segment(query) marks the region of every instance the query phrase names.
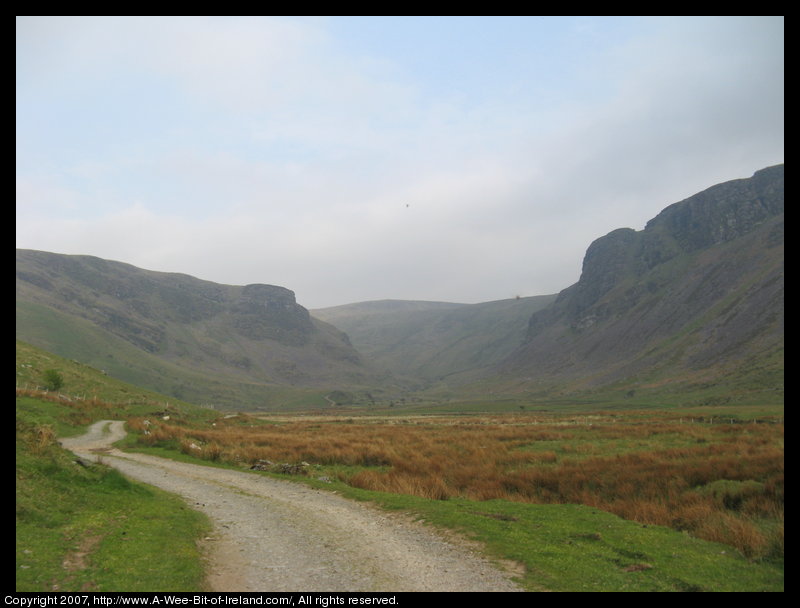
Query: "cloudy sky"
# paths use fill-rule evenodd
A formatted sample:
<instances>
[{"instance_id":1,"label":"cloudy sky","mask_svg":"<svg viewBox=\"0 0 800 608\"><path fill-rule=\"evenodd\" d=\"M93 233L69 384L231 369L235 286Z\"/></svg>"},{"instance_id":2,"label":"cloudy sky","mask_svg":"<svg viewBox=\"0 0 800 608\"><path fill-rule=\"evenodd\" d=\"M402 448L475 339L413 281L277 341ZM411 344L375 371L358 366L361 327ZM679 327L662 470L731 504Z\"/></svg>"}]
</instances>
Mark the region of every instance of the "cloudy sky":
<instances>
[{"instance_id":1,"label":"cloudy sky","mask_svg":"<svg viewBox=\"0 0 800 608\"><path fill-rule=\"evenodd\" d=\"M179 272L226 284L269 283L293 289L300 304L313 308L377 299L420 299L471 303L557 292L578 280L584 252L591 241L621 226L639 229L663 208L721 181L749 176L758 169L784 161L784 21L782 17L639 18L581 17L16 17L16 247L114 259L152 270Z\"/></svg>"}]
</instances>

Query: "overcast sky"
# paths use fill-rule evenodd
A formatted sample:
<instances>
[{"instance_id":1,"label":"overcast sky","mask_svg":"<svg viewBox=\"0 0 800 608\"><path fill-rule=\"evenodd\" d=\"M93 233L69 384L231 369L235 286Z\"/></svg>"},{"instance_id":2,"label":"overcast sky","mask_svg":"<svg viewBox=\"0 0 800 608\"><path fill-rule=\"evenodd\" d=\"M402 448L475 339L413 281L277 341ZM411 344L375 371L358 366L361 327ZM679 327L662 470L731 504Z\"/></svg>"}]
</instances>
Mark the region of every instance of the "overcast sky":
<instances>
[{"instance_id":1,"label":"overcast sky","mask_svg":"<svg viewBox=\"0 0 800 608\"><path fill-rule=\"evenodd\" d=\"M225 284L269 283L293 289L301 305L313 308L377 299L416 299L472 303L557 292L578 280L584 253L593 240L621 226L639 230L663 208L721 181L751 176L755 170L784 161L784 17L639 18L635 17L17 17L16 26L16 247L104 257L152 270L184 273Z\"/></svg>"}]
</instances>

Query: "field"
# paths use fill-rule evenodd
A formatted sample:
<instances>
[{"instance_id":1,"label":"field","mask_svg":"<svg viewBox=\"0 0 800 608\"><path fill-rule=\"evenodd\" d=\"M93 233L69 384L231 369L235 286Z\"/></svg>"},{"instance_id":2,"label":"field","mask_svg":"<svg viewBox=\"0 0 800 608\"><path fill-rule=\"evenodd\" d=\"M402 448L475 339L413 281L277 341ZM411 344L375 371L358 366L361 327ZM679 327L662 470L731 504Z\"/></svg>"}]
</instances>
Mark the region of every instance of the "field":
<instances>
[{"instance_id":1,"label":"field","mask_svg":"<svg viewBox=\"0 0 800 608\"><path fill-rule=\"evenodd\" d=\"M341 482L352 488L441 500L502 501L542 504L578 504L600 509L631 521L685 531L695 537L728 545L750 560L783 560L784 463L783 420L779 415L754 418L744 410L724 415L692 412L602 412L578 415L527 413L474 416L347 417L290 417L258 418L240 414L197 425L140 418L129 419L129 428L138 433L138 446L167 448L209 461L262 468Z\"/></svg>"}]
</instances>

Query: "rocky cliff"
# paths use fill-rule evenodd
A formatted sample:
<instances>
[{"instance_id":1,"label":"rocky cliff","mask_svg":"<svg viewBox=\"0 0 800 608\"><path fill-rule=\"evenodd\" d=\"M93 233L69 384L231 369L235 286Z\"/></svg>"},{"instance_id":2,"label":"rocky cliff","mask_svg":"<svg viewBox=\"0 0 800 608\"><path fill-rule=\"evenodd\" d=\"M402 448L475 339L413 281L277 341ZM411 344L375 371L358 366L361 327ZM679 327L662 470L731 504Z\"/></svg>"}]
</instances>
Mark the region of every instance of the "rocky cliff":
<instances>
[{"instance_id":1,"label":"rocky cliff","mask_svg":"<svg viewBox=\"0 0 800 608\"><path fill-rule=\"evenodd\" d=\"M721 183L661 211L641 232L624 227L594 241L586 251L580 281L561 292L552 306L531 316L526 343L504 363L504 374L523 379L528 386L567 385L581 389L615 384L638 386L654 383L717 382L737 376L752 378L755 370L769 368L762 376L774 379L783 364L784 296L784 168L782 164L755 173L751 178Z\"/></svg>"},{"instance_id":2,"label":"rocky cliff","mask_svg":"<svg viewBox=\"0 0 800 608\"><path fill-rule=\"evenodd\" d=\"M295 387L340 388L374 381L374 377L344 333L310 316L308 311L296 302L294 292L283 287L263 284L236 286L218 284L182 274L154 272L90 256L70 256L38 251L17 250L17 338L113 372L122 378L170 394L203 402L227 400L225 384L247 383L249 395L259 394L257 387L291 386ZM207 388L212 378L217 389Z\"/></svg>"}]
</instances>

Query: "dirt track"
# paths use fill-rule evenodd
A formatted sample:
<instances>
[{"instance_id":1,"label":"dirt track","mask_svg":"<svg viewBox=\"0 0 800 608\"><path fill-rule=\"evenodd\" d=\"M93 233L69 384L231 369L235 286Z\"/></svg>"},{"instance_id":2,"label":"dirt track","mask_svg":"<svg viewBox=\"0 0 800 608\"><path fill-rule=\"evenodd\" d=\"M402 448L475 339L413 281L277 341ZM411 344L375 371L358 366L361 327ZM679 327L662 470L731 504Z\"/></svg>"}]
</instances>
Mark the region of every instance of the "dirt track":
<instances>
[{"instance_id":1,"label":"dirt track","mask_svg":"<svg viewBox=\"0 0 800 608\"><path fill-rule=\"evenodd\" d=\"M182 496L190 506L206 513L214 521L215 530L211 538L204 542L208 563L208 585L212 591L387 591L521 591L510 580L508 573L499 570L477 554L467 543L446 539L425 525L341 497L333 493L311 489L301 484L279 481L252 473L186 464L143 454L125 453L108 447L126 434L122 421L102 421L93 425L85 436L61 440L63 446L83 457L97 459L102 452L102 460L130 477Z\"/></svg>"}]
</instances>

